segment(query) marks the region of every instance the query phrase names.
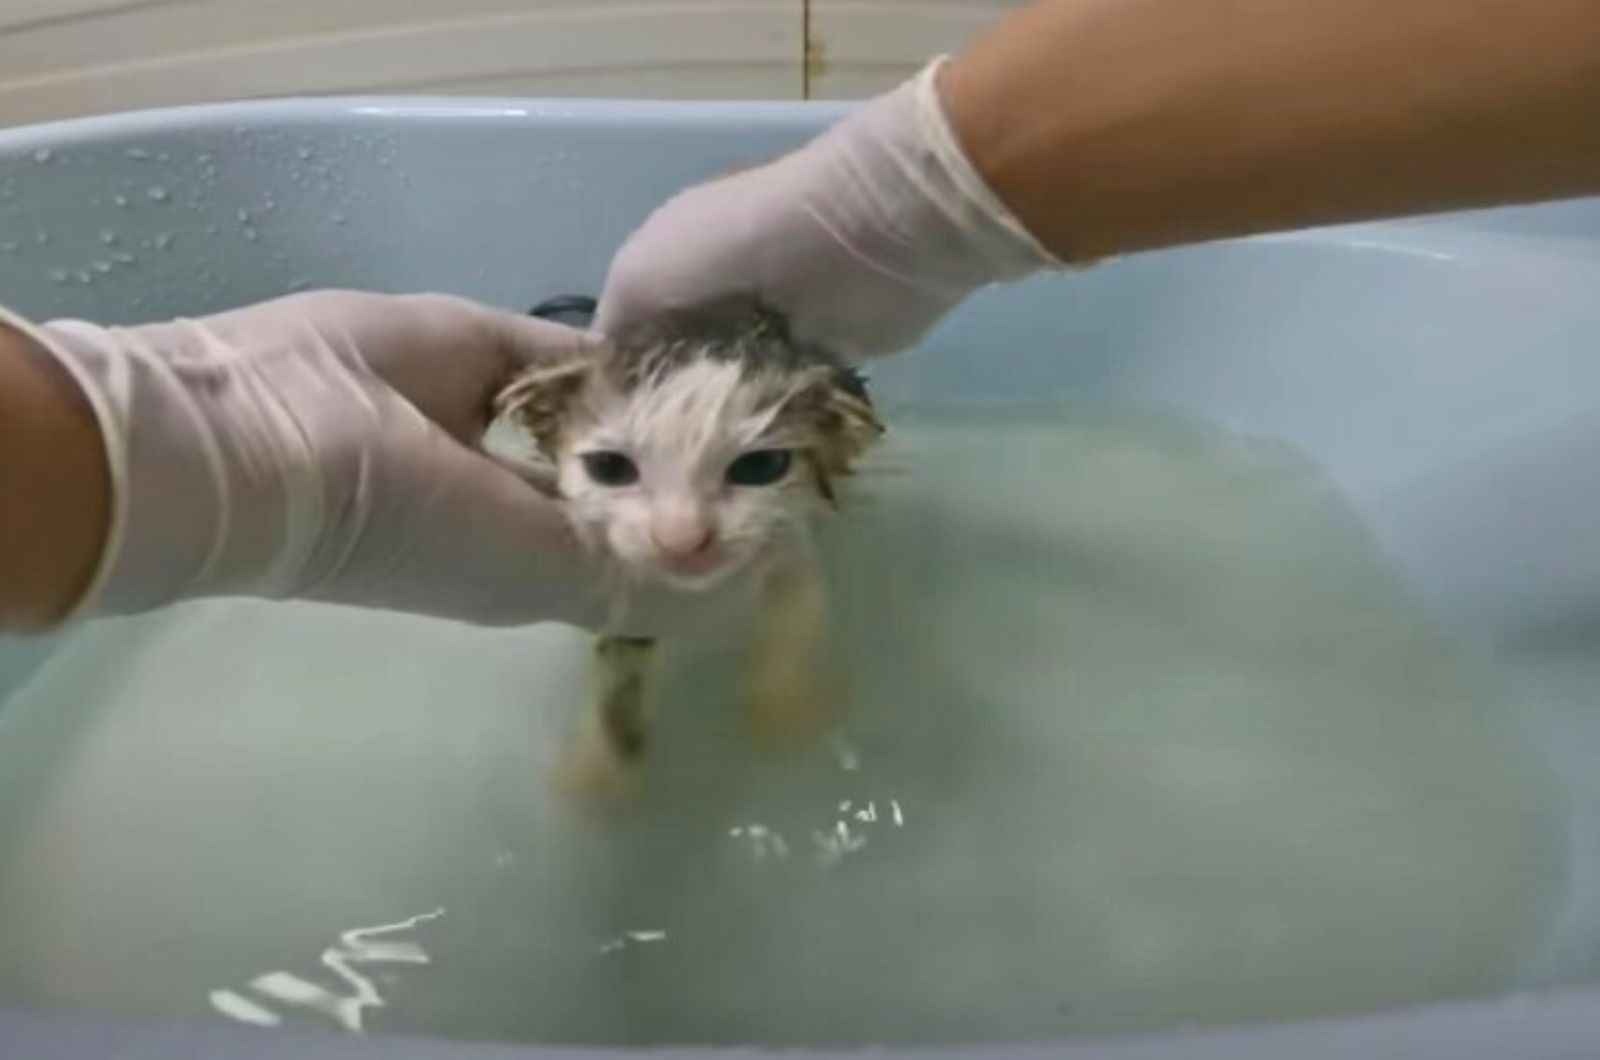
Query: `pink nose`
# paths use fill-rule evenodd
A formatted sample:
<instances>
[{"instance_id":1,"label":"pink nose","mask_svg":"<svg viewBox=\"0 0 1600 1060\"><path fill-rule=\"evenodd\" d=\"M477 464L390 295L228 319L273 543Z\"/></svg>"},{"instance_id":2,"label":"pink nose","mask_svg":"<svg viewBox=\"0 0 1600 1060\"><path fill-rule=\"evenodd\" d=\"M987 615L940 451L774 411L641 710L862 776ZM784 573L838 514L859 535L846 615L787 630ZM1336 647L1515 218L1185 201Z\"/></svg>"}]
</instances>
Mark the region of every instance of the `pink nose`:
<instances>
[{"instance_id":1,"label":"pink nose","mask_svg":"<svg viewBox=\"0 0 1600 1060\"><path fill-rule=\"evenodd\" d=\"M692 559L701 558L711 551L715 544L715 530L705 521L698 518L668 518L658 519L652 523L651 536L656 548L665 556L672 559Z\"/></svg>"}]
</instances>

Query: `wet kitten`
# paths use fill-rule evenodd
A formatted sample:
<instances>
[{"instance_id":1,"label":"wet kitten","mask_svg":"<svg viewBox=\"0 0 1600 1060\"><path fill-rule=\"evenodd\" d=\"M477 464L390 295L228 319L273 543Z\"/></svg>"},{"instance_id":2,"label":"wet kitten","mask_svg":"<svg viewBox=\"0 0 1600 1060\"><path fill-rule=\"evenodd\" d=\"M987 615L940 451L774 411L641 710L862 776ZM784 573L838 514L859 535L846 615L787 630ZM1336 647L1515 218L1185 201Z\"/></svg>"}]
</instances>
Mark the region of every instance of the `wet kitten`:
<instances>
[{"instance_id":1,"label":"wet kitten","mask_svg":"<svg viewBox=\"0 0 1600 1060\"><path fill-rule=\"evenodd\" d=\"M811 684L824 618L823 586L812 547L812 520L836 507L836 479L851 474L861 454L884 432L861 377L825 349L792 340L781 317L742 299L668 317L595 350L586 359L530 371L500 394L497 410L533 438L544 464L531 480L562 501L581 540L615 562L624 607L628 584L652 580L692 591L707 590L740 571L761 579L749 706L758 730L774 737L815 723ZM565 784L584 796L617 795L631 788L648 739L646 683L655 644L650 640L602 635L597 648L597 701L582 723L561 775Z\"/></svg>"}]
</instances>

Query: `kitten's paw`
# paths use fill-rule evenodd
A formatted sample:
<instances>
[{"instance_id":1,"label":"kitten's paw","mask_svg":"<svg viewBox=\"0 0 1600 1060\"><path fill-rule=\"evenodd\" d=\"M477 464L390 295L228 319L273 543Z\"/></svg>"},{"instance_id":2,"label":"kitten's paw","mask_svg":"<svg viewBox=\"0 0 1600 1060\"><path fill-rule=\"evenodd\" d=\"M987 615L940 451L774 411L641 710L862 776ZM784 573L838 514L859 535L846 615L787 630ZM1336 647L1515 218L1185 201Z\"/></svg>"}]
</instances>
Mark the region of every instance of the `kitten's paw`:
<instances>
[{"instance_id":1,"label":"kitten's paw","mask_svg":"<svg viewBox=\"0 0 1600 1060\"><path fill-rule=\"evenodd\" d=\"M585 742L574 746L558 765L551 779L551 786L564 803L586 816L598 818L614 817L626 811L633 803L642 785L642 771L639 766L621 760L607 749Z\"/></svg>"},{"instance_id":2,"label":"kitten's paw","mask_svg":"<svg viewBox=\"0 0 1600 1060\"><path fill-rule=\"evenodd\" d=\"M755 675L746 693L748 714L754 739L758 744L776 749L788 748L815 742L829 729L832 718L826 700L814 680L808 676L771 672Z\"/></svg>"}]
</instances>

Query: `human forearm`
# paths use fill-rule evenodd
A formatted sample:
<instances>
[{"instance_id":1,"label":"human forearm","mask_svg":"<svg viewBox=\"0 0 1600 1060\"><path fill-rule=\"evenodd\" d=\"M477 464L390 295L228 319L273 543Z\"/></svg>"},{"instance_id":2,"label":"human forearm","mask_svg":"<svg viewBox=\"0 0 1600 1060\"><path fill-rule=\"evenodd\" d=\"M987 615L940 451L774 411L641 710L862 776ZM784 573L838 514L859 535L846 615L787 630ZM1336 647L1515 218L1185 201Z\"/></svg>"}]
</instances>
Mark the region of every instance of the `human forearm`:
<instances>
[{"instance_id":1,"label":"human forearm","mask_svg":"<svg viewBox=\"0 0 1600 1060\"><path fill-rule=\"evenodd\" d=\"M661 311L751 293L788 316L795 333L853 355L886 353L912 345L944 314L976 290L1064 262L1087 262L1131 251L1309 225L1600 192L1600 3L1595 0L1046 0L1011 17L953 61L933 68L860 108L804 147L771 164L690 189L659 208L614 257L597 318L601 331L623 331Z\"/></svg>"},{"instance_id":2,"label":"human forearm","mask_svg":"<svg viewBox=\"0 0 1600 1060\"><path fill-rule=\"evenodd\" d=\"M944 70L940 88L952 124L978 171L1038 238L1065 258L1094 258L1134 250L1306 225L1600 191L1600 4L1590 0L1242 0L1223 4L1165 0L1047 0L1004 21Z\"/></svg>"},{"instance_id":3,"label":"human forearm","mask_svg":"<svg viewBox=\"0 0 1600 1060\"><path fill-rule=\"evenodd\" d=\"M86 589L98 563L110 519L111 491L105 454L95 417L73 383L19 332L0 324L0 631L43 627L61 618Z\"/></svg>"}]
</instances>

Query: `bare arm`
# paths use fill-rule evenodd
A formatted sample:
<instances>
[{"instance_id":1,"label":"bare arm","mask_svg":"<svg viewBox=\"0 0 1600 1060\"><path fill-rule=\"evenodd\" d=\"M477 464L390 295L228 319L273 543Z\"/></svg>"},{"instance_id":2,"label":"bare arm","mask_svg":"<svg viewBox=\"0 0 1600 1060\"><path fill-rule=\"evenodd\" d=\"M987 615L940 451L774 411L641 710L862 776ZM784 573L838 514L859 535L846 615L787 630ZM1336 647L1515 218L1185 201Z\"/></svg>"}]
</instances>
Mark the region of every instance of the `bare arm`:
<instances>
[{"instance_id":1,"label":"bare arm","mask_svg":"<svg viewBox=\"0 0 1600 1060\"><path fill-rule=\"evenodd\" d=\"M21 334L0 325L0 631L43 627L62 617L87 586L100 556L110 517L110 483L101 436L93 414L74 386Z\"/></svg>"},{"instance_id":2,"label":"bare arm","mask_svg":"<svg viewBox=\"0 0 1600 1060\"><path fill-rule=\"evenodd\" d=\"M1082 258L1305 225L1600 192L1600 2L1589 0L1045 0L1001 23L945 69L940 88L951 123L977 170L1037 237L1063 257Z\"/></svg>"}]
</instances>

